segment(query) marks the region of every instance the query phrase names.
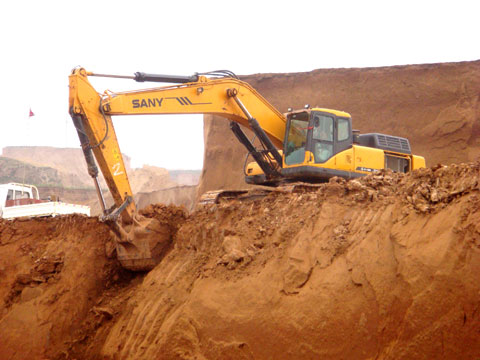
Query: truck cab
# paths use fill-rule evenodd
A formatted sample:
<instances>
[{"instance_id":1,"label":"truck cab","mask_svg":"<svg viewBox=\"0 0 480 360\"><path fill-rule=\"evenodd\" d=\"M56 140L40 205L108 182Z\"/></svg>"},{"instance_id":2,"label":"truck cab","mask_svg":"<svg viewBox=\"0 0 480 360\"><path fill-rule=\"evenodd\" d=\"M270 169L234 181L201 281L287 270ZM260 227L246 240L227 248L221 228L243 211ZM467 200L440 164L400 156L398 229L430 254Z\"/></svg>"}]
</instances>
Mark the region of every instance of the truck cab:
<instances>
[{"instance_id":1,"label":"truck cab","mask_svg":"<svg viewBox=\"0 0 480 360\"><path fill-rule=\"evenodd\" d=\"M0 218L11 219L23 217L45 217L77 213L90 216L90 208L86 206L74 204L69 204L57 201L41 200L37 186L15 183L8 183L6 184L0 184Z\"/></svg>"},{"instance_id":2,"label":"truck cab","mask_svg":"<svg viewBox=\"0 0 480 360\"><path fill-rule=\"evenodd\" d=\"M6 207L22 205L31 204L36 202L40 202L38 189L32 185L28 185L13 183L6 184L0 184L0 209Z\"/></svg>"}]
</instances>

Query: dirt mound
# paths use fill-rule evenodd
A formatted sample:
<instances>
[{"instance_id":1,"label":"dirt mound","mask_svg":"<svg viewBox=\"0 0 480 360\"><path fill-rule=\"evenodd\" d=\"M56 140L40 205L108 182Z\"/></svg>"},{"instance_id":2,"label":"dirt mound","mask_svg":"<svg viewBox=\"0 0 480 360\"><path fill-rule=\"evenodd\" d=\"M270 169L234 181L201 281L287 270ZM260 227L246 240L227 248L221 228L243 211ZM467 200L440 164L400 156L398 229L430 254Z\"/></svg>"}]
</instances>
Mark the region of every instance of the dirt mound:
<instances>
[{"instance_id":1,"label":"dirt mound","mask_svg":"<svg viewBox=\"0 0 480 360\"><path fill-rule=\"evenodd\" d=\"M156 204L150 204L144 208L139 211L140 214L148 218L153 218L157 220L160 224L168 228L170 238L174 238L178 230L184 223L188 215L184 208L172 205Z\"/></svg>"},{"instance_id":2,"label":"dirt mound","mask_svg":"<svg viewBox=\"0 0 480 360\"><path fill-rule=\"evenodd\" d=\"M405 137L409 139L414 153L424 156L429 167L439 163L448 164L478 160L480 153L480 61L468 62L402 66L377 68L325 69L302 73L278 74L261 74L242 77L280 111L286 112L288 108L301 109L306 104L346 111L352 115L354 128L364 133L377 132ZM229 121L218 117L206 116L204 132L205 139L204 168L199 187L199 194L216 189L235 189L245 187L243 169L246 151L229 129Z\"/></svg>"},{"instance_id":3,"label":"dirt mound","mask_svg":"<svg viewBox=\"0 0 480 360\"><path fill-rule=\"evenodd\" d=\"M0 257L0 296L5 300L0 313L0 352L8 358L162 359L265 358L380 359L444 358L469 359L480 357L479 275L480 271L480 162L421 170L407 175L384 172L349 182L336 178L311 190L275 191L263 198L249 201L234 200L202 208L187 216L179 207L149 206L144 212L169 224L176 233L172 246L160 264L146 275L132 275L119 269L113 255L108 229L93 219L78 217L0 223L1 248Z\"/></svg>"},{"instance_id":4,"label":"dirt mound","mask_svg":"<svg viewBox=\"0 0 480 360\"><path fill-rule=\"evenodd\" d=\"M76 329L80 329L83 320L96 304L96 298L114 283L113 279L118 272L108 228L95 219L78 216L67 216L58 218L8 221L0 220L0 313L0 353L4 359L39 359L48 358L67 348L69 344L77 339Z\"/></svg>"},{"instance_id":5,"label":"dirt mound","mask_svg":"<svg viewBox=\"0 0 480 360\"><path fill-rule=\"evenodd\" d=\"M422 170L408 176L386 173L346 183L341 179L333 179L331 183L319 186L316 192L286 194L274 192L262 200L248 203L232 202L209 207L193 214L179 230L174 248L158 267L148 274L107 337L101 353L108 358L243 358L348 359L477 358L480 354L480 343L476 340L480 327L478 274L480 267L479 163Z\"/></svg>"}]
</instances>

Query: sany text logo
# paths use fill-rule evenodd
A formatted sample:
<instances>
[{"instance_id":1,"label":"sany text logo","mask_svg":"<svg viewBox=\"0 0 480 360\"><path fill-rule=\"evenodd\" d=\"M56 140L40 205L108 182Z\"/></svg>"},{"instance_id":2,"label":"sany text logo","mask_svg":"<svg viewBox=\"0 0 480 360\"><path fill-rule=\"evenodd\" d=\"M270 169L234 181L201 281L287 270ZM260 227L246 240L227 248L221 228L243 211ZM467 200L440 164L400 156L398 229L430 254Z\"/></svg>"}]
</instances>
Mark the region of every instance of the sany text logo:
<instances>
[{"instance_id":1,"label":"sany text logo","mask_svg":"<svg viewBox=\"0 0 480 360\"><path fill-rule=\"evenodd\" d=\"M133 108L143 108L158 107L162 107L163 101L172 100L178 102L181 106L200 105L207 105L212 103L192 103L188 97L169 97L163 98L135 99L132 100L132 104Z\"/></svg>"}]
</instances>

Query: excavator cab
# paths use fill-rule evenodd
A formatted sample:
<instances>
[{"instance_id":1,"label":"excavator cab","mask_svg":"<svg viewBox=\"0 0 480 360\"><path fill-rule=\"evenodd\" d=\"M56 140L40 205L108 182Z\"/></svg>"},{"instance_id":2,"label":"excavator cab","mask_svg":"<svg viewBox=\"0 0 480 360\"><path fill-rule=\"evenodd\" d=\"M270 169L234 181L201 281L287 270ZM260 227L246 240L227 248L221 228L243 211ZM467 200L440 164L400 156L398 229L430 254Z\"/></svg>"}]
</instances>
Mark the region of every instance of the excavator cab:
<instances>
[{"instance_id":1,"label":"excavator cab","mask_svg":"<svg viewBox=\"0 0 480 360\"><path fill-rule=\"evenodd\" d=\"M281 183L298 181L319 182L327 181L330 177L338 175L335 170L336 162L335 155L352 147L353 143L351 116L347 113L334 110L318 108L300 110L286 113L286 128L284 141L283 158L281 173ZM271 185L271 181L264 177L260 169L252 162L247 165L246 172L246 182L254 184Z\"/></svg>"},{"instance_id":2,"label":"excavator cab","mask_svg":"<svg viewBox=\"0 0 480 360\"><path fill-rule=\"evenodd\" d=\"M338 114L339 112L323 109L308 110L287 114L287 126L285 139L284 160L284 167L302 164L308 164L313 163L317 164L324 163L337 153L346 149L352 146L351 118L347 113Z\"/></svg>"},{"instance_id":3,"label":"excavator cab","mask_svg":"<svg viewBox=\"0 0 480 360\"><path fill-rule=\"evenodd\" d=\"M335 176L347 179L357 178L382 169L390 169L396 172L406 172L426 166L423 157L412 154L408 139L400 137L376 133L369 133L360 135L358 131L352 130L352 122L350 114L340 111L322 108L309 108L285 113L286 125L280 176L272 181L266 177L255 163L249 163L246 167L246 182L259 185L278 185L286 183L297 182L319 183L324 182Z\"/></svg>"}]
</instances>

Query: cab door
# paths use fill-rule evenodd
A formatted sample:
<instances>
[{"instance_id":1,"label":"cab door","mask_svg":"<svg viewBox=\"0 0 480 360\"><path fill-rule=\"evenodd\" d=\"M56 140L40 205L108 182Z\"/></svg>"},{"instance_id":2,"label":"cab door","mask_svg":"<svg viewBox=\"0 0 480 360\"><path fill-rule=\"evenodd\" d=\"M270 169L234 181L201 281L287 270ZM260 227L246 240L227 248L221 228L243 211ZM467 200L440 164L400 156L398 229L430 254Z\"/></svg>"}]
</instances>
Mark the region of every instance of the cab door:
<instances>
[{"instance_id":1,"label":"cab door","mask_svg":"<svg viewBox=\"0 0 480 360\"><path fill-rule=\"evenodd\" d=\"M347 118L335 118L335 132L334 153L336 154L341 152L351 147L353 143L353 139L351 125L351 119Z\"/></svg>"},{"instance_id":2,"label":"cab door","mask_svg":"<svg viewBox=\"0 0 480 360\"><path fill-rule=\"evenodd\" d=\"M306 111L301 113L294 114L288 119L287 126L287 132L284 144L284 162L286 166L302 164L304 163L308 144L309 126L309 115Z\"/></svg>"},{"instance_id":3,"label":"cab door","mask_svg":"<svg viewBox=\"0 0 480 360\"><path fill-rule=\"evenodd\" d=\"M350 171L352 166L352 151L346 152L344 151L352 148L353 139L351 127L351 118L346 118L338 117L333 114L328 113L314 112L312 115L312 121L311 126L313 130L309 149L314 153L315 162L320 164L325 163L335 156L334 163L329 162L328 166L336 169L338 164L342 170Z\"/></svg>"},{"instance_id":4,"label":"cab door","mask_svg":"<svg viewBox=\"0 0 480 360\"><path fill-rule=\"evenodd\" d=\"M336 160L335 165L337 170L352 171L354 170L354 166L353 143L353 137L351 127L351 118L336 118L335 131L335 138L334 147L336 156L335 158Z\"/></svg>"},{"instance_id":5,"label":"cab door","mask_svg":"<svg viewBox=\"0 0 480 360\"><path fill-rule=\"evenodd\" d=\"M309 148L310 148L314 156L314 163L324 163L335 154L334 137L334 128L335 119L333 115L316 112L312 113L312 135Z\"/></svg>"}]
</instances>

